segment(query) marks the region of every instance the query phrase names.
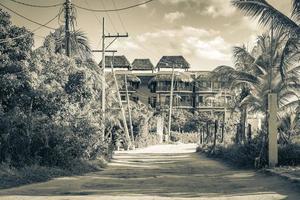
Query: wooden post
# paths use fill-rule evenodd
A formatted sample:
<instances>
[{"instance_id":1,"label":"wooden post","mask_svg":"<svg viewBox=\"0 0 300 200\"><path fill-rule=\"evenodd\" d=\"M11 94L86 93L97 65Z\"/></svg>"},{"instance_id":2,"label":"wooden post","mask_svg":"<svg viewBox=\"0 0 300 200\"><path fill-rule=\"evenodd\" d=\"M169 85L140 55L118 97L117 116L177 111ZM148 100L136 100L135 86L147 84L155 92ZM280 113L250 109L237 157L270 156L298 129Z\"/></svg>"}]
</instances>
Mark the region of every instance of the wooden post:
<instances>
[{"instance_id":1,"label":"wooden post","mask_svg":"<svg viewBox=\"0 0 300 200\"><path fill-rule=\"evenodd\" d=\"M65 44L66 48L65 46L66 54L69 58L71 54L71 46L70 29L70 22L71 18L70 16L71 12L70 14L71 6L71 0L66 0L65 5L65 38L66 36L65 40Z\"/></svg>"},{"instance_id":2,"label":"wooden post","mask_svg":"<svg viewBox=\"0 0 300 200\"><path fill-rule=\"evenodd\" d=\"M106 130L105 121L106 117L105 114L106 110L106 104L105 106L106 100L106 88L105 71L105 21L103 17L102 26L102 111L102 130L101 141L104 142L105 134L105 128Z\"/></svg>"},{"instance_id":3,"label":"wooden post","mask_svg":"<svg viewBox=\"0 0 300 200\"><path fill-rule=\"evenodd\" d=\"M163 137L164 121L164 117L160 116L158 117L157 118L157 128L156 132L157 130L157 134L159 137L159 143L163 143Z\"/></svg>"},{"instance_id":4,"label":"wooden post","mask_svg":"<svg viewBox=\"0 0 300 200\"><path fill-rule=\"evenodd\" d=\"M275 167L278 163L278 153L277 134L277 94L273 93L269 93L271 94L268 94L268 115L269 113L268 122L268 151L269 163L269 167Z\"/></svg>"},{"instance_id":5,"label":"wooden post","mask_svg":"<svg viewBox=\"0 0 300 200\"><path fill-rule=\"evenodd\" d=\"M169 114L168 129L168 137L170 141L171 138L171 126L172 112L173 102L173 98L174 82L174 78L175 74L174 70L174 66L173 64L172 71L171 87L170 95L170 99Z\"/></svg>"},{"instance_id":6,"label":"wooden post","mask_svg":"<svg viewBox=\"0 0 300 200\"><path fill-rule=\"evenodd\" d=\"M125 74L125 81L126 95L128 110L129 117L130 129L131 139L134 144L133 126L132 123L131 109L129 96L128 89L127 74Z\"/></svg>"},{"instance_id":7,"label":"wooden post","mask_svg":"<svg viewBox=\"0 0 300 200\"><path fill-rule=\"evenodd\" d=\"M132 146L131 140L129 134L129 130L128 130L126 118L124 109L123 108L121 97L119 90L118 84L115 74L113 67L112 61L111 63L112 73L113 75L117 90L117 92L118 100L122 115L124 127L125 134L125 138L127 143L128 148L130 149Z\"/></svg>"}]
</instances>

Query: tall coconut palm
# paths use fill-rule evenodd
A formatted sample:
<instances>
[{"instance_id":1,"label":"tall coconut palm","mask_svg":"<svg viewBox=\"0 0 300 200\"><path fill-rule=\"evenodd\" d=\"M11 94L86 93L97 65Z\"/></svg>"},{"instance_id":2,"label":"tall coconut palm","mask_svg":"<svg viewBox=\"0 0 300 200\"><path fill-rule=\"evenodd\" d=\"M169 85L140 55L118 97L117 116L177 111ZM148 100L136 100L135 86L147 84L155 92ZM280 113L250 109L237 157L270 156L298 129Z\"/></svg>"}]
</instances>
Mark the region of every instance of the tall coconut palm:
<instances>
[{"instance_id":1,"label":"tall coconut palm","mask_svg":"<svg viewBox=\"0 0 300 200\"><path fill-rule=\"evenodd\" d=\"M273 6L266 0L232 0L232 4L236 7L241 10L247 15L251 17L259 18L259 23L262 25L267 26L272 26L277 30L287 30L291 33L299 35L300 33L300 28L299 24L300 16L300 0L292 0L292 6L291 17L288 16L284 14Z\"/></svg>"},{"instance_id":2,"label":"tall coconut palm","mask_svg":"<svg viewBox=\"0 0 300 200\"><path fill-rule=\"evenodd\" d=\"M257 43L251 53L244 47L234 47L234 54L236 69L226 66L219 67L215 71L216 76L224 76L226 75L230 77L232 87L238 88L242 91L249 88L249 94L240 99L239 106L253 112L264 114L267 119L267 99L269 92L278 93L278 98L279 114L283 114L286 109L300 105L299 104L298 97L300 80L299 75L300 66L295 65L297 60L298 60L300 55L299 51L291 51L288 55L285 50L287 45L289 45L284 33L280 32L274 35L272 32L269 34L265 34L258 37ZM283 67L286 70L283 76L281 70ZM242 119L240 123L244 123Z\"/></svg>"},{"instance_id":3,"label":"tall coconut palm","mask_svg":"<svg viewBox=\"0 0 300 200\"><path fill-rule=\"evenodd\" d=\"M288 38L285 47L282 52L282 57L285 57L295 50L298 51L300 39L300 28L299 24L300 20L300 0L292 0L292 9L290 17L284 14L273 6L266 0L232 0L232 4L236 7L242 11L248 16L259 19L259 23L264 26L268 26L275 30L280 32L284 30ZM286 69L284 68L286 64L284 60L282 59L279 66L281 71L280 71L283 79L285 75Z\"/></svg>"}]
</instances>

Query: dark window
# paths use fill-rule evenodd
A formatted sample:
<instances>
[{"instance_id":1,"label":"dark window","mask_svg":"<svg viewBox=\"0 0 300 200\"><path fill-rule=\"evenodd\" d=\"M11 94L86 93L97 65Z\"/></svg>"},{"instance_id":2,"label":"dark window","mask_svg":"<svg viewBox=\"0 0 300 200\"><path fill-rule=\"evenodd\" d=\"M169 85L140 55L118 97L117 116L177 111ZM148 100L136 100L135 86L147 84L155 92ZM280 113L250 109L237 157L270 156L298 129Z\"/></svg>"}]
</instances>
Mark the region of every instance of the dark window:
<instances>
[{"instance_id":1,"label":"dark window","mask_svg":"<svg viewBox=\"0 0 300 200\"><path fill-rule=\"evenodd\" d=\"M199 96L198 99L199 103L203 103L204 98L202 97L204 96Z\"/></svg>"},{"instance_id":2,"label":"dark window","mask_svg":"<svg viewBox=\"0 0 300 200\"><path fill-rule=\"evenodd\" d=\"M121 95L121 100L124 101L126 100L126 96L125 95Z\"/></svg>"}]
</instances>

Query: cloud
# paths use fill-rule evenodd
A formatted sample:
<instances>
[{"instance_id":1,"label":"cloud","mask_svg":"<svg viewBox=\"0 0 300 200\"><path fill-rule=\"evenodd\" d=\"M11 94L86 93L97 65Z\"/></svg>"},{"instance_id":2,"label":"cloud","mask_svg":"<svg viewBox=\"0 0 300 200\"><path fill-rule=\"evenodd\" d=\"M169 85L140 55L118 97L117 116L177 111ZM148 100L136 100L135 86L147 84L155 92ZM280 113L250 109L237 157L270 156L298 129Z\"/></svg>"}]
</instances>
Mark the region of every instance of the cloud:
<instances>
[{"instance_id":1,"label":"cloud","mask_svg":"<svg viewBox=\"0 0 300 200\"><path fill-rule=\"evenodd\" d=\"M128 50L140 50L141 48L132 38L129 38L125 39L119 40L114 43L113 43L112 47L113 49Z\"/></svg>"},{"instance_id":2,"label":"cloud","mask_svg":"<svg viewBox=\"0 0 300 200\"><path fill-rule=\"evenodd\" d=\"M219 61L230 61L231 57L231 45L225 41L222 37L218 36L208 40L204 40L200 38L194 37L187 37L182 44L183 52L185 52L189 54L192 54L201 59L205 59Z\"/></svg>"},{"instance_id":3,"label":"cloud","mask_svg":"<svg viewBox=\"0 0 300 200\"><path fill-rule=\"evenodd\" d=\"M142 8L147 8L148 7L147 4L143 4L138 7Z\"/></svg>"},{"instance_id":4,"label":"cloud","mask_svg":"<svg viewBox=\"0 0 300 200\"><path fill-rule=\"evenodd\" d=\"M190 26L183 26L178 29L169 29L161 30L153 32L148 32L138 36L137 40L149 46L154 44L158 44L157 48L161 50L166 53L175 55L182 54L189 57L195 57L200 60L225 61L230 61L231 57L231 45L228 43L220 36L218 31L212 30L203 29Z\"/></svg>"},{"instance_id":5,"label":"cloud","mask_svg":"<svg viewBox=\"0 0 300 200\"><path fill-rule=\"evenodd\" d=\"M175 12L167 13L164 15L164 19L169 22L172 23L176 20L180 19L185 17L185 14L183 12L179 12L177 11Z\"/></svg>"},{"instance_id":6,"label":"cloud","mask_svg":"<svg viewBox=\"0 0 300 200\"><path fill-rule=\"evenodd\" d=\"M160 0L162 3L166 4L167 3L176 4L188 1L189 1L190 0L186 0ZM190 1L196 1L198 0L191 0Z\"/></svg>"},{"instance_id":7,"label":"cloud","mask_svg":"<svg viewBox=\"0 0 300 200\"><path fill-rule=\"evenodd\" d=\"M234 13L236 9L231 5L231 0L210 0L206 3L208 3L204 10L199 13L210 16L214 18L219 17L225 17L230 16Z\"/></svg>"},{"instance_id":8,"label":"cloud","mask_svg":"<svg viewBox=\"0 0 300 200\"><path fill-rule=\"evenodd\" d=\"M164 38L168 38L166 39L172 38L172 40L175 40L175 38L183 38L186 36L203 37L207 37L216 35L220 32L214 30L208 29L203 29L190 26L182 26L181 28L177 29L165 29L157 31L151 32L147 32L137 36L137 38L140 42L144 42L148 40L159 39Z\"/></svg>"}]
</instances>

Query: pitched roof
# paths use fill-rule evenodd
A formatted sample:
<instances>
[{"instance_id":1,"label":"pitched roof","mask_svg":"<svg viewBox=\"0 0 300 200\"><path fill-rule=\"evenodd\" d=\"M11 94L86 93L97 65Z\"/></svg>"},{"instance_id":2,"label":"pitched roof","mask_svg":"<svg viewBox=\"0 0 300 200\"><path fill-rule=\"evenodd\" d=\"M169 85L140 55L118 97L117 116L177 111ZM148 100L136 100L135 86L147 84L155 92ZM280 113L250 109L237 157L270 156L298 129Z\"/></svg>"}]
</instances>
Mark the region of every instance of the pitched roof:
<instances>
[{"instance_id":1,"label":"pitched roof","mask_svg":"<svg viewBox=\"0 0 300 200\"><path fill-rule=\"evenodd\" d=\"M105 56L105 67L107 68L111 68L111 61L113 64L114 68L130 68L130 63L124 55L120 55L122 56ZM102 59L101 62L99 64L101 67L102 63Z\"/></svg>"},{"instance_id":2,"label":"pitched roof","mask_svg":"<svg viewBox=\"0 0 300 200\"><path fill-rule=\"evenodd\" d=\"M190 64L187 62L183 56L163 56L158 63L156 67L157 68L172 68L174 65L174 68L184 69L188 69L190 68Z\"/></svg>"},{"instance_id":3,"label":"pitched roof","mask_svg":"<svg viewBox=\"0 0 300 200\"><path fill-rule=\"evenodd\" d=\"M154 65L151 63L150 59L135 59L132 64L132 70L152 70L154 69Z\"/></svg>"}]
</instances>

